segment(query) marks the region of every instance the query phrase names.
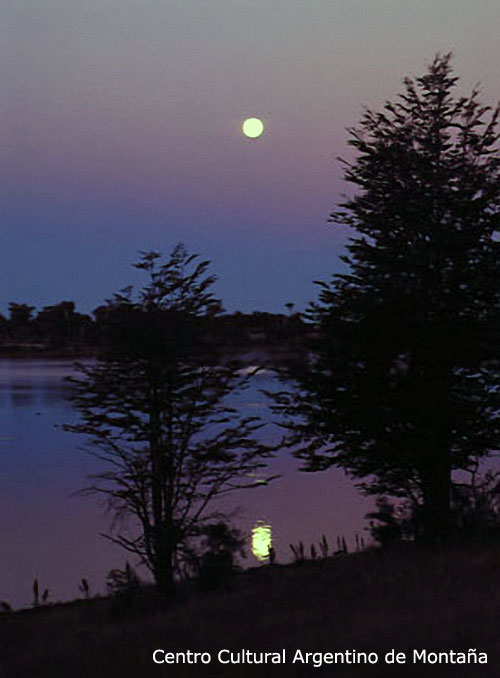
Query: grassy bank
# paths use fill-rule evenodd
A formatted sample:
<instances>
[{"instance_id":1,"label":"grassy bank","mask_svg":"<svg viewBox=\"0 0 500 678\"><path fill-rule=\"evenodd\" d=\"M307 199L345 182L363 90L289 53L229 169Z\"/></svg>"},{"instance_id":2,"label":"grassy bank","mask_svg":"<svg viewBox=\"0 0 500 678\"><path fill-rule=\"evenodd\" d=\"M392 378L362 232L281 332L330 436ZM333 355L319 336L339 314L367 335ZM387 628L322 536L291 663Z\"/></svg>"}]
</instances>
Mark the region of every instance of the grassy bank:
<instances>
[{"instance_id":1,"label":"grassy bank","mask_svg":"<svg viewBox=\"0 0 500 678\"><path fill-rule=\"evenodd\" d=\"M500 552L482 549L474 551L374 553L368 552L286 567L265 567L236 576L228 591L192 594L171 604L167 609L155 612L145 599L129 607L104 599L3 615L0 619L0 660L3 664L2 677L98 678L193 677L239 676L245 677L330 675L335 676L495 676L499 675L500 583ZM488 654L488 665L433 665L408 663L404 666L370 665L335 665L322 668L290 663L295 651L338 651L353 650L377 652L381 658L391 648L411 654L413 649L468 651L469 647ZM223 668L216 659L218 649L269 651L287 650L287 665L235 665ZM213 656L210 665L153 665L152 652L156 647L175 652L180 650L209 651Z\"/></svg>"}]
</instances>

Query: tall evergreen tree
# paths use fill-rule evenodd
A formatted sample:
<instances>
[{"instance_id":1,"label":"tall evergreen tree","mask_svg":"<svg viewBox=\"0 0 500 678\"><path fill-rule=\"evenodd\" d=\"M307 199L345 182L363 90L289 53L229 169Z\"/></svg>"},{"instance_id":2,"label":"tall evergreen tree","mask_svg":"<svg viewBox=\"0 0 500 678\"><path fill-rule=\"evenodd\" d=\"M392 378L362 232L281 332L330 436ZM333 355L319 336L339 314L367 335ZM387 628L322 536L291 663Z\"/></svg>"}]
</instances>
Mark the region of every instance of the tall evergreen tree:
<instances>
[{"instance_id":1,"label":"tall evergreen tree","mask_svg":"<svg viewBox=\"0 0 500 678\"><path fill-rule=\"evenodd\" d=\"M194 546L209 526L219 523L225 516L214 500L237 489L263 484L266 478L257 479L272 450L254 436L261 425L257 417L243 415L234 408L229 398L245 386L250 376L242 376L237 363L222 359L210 339L213 323L222 307L211 291L215 278L207 273L208 262L200 261L179 245L164 264L159 264L157 253L146 253L136 267L148 273L149 283L136 295L128 288L108 302L106 342L109 348L96 364L81 366L82 377L74 380L73 400L80 413L80 423L65 428L89 437L90 452L104 463L102 472L96 475L90 491L103 493L116 516L135 519L130 531L118 520L116 529L109 537L116 543L137 556L151 570L158 588L165 593L173 590L176 565L185 557L191 560Z\"/></svg>"},{"instance_id":2,"label":"tall evergreen tree","mask_svg":"<svg viewBox=\"0 0 500 678\"><path fill-rule=\"evenodd\" d=\"M386 103L382 112L366 111L359 126L349 130L354 159L346 164L345 179L358 189L331 216L330 221L354 229L345 259L349 271L321 285L319 301L311 307L309 315L319 331L308 362L288 369L284 377L295 386L290 396L283 392L278 399L280 410L296 419L291 421L292 439L307 470L322 470L334 465L344 467L368 493L413 497L421 507L423 532L435 539L446 538L451 527L450 500L454 471L467 468L499 446L499 354L500 270L498 233L500 221L500 160L497 125L499 110L481 104L476 90L469 96L456 95L457 79L450 66L450 55L438 55L422 77L404 80L404 90L395 101Z\"/></svg>"}]
</instances>

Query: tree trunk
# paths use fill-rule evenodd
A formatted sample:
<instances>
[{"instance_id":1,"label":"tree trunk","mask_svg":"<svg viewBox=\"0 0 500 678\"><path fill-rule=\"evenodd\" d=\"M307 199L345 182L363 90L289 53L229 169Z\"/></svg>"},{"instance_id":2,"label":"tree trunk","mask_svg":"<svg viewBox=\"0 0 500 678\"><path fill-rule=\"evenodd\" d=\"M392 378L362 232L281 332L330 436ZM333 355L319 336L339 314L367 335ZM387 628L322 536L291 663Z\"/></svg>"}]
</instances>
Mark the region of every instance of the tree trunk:
<instances>
[{"instance_id":1,"label":"tree trunk","mask_svg":"<svg viewBox=\"0 0 500 678\"><path fill-rule=\"evenodd\" d=\"M164 487L167 482L164 471L164 466L162 458L160 416L161 408L159 402L157 389L155 383L155 375L153 371L150 377L151 384L149 408L149 442L151 465L151 500L153 519L153 539L154 565L153 572L156 586L161 595L169 596L175 592L175 588L173 564L173 541L167 525L172 524L172 520L170 502L164 498Z\"/></svg>"},{"instance_id":2,"label":"tree trunk","mask_svg":"<svg viewBox=\"0 0 500 678\"><path fill-rule=\"evenodd\" d=\"M449 543L452 531L451 500L451 469L447 459L438 459L437 454L433 465L430 461L427 468L421 474L421 482L423 502L422 513L423 539L432 546L443 546Z\"/></svg>"},{"instance_id":3,"label":"tree trunk","mask_svg":"<svg viewBox=\"0 0 500 678\"><path fill-rule=\"evenodd\" d=\"M162 596L170 596L175 594L175 584L172 560L173 553L168 549L166 549L162 552L157 554L155 567L153 572L155 581L156 588Z\"/></svg>"}]
</instances>

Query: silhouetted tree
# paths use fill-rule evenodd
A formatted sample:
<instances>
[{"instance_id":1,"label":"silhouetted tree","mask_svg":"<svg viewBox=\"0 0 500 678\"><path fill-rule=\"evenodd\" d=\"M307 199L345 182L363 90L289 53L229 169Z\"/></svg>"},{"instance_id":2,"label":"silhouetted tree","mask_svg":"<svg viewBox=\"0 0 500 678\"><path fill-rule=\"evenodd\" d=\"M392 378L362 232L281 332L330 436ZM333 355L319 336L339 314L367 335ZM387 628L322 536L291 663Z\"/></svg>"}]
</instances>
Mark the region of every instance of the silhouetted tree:
<instances>
[{"instance_id":1,"label":"silhouetted tree","mask_svg":"<svg viewBox=\"0 0 500 678\"><path fill-rule=\"evenodd\" d=\"M8 320L9 332L12 338L16 340L21 341L31 338L32 315L34 307L28 305L11 302L9 305L9 318Z\"/></svg>"},{"instance_id":2,"label":"silhouetted tree","mask_svg":"<svg viewBox=\"0 0 500 678\"><path fill-rule=\"evenodd\" d=\"M22 325L27 325L31 320L34 307L26 304L20 304L13 302L9 302L9 321L13 326Z\"/></svg>"},{"instance_id":3,"label":"silhouetted tree","mask_svg":"<svg viewBox=\"0 0 500 678\"><path fill-rule=\"evenodd\" d=\"M8 322L6 318L1 314L0 315L0 341L6 339L8 335Z\"/></svg>"},{"instance_id":4,"label":"silhouetted tree","mask_svg":"<svg viewBox=\"0 0 500 678\"><path fill-rule=\"evenodd\" d=\"M56 305L50 306L45 306L37 315L35 322L38 330L42 337L47 343L57 346L65 345L73 339L73 325L75 314L75 304L71 301L63 301Z\"/></svg>"},{"instance_id":5,"label":"silhouetted tree","mask_svg":"<svg viewBox=\"0 0 500 678\"><path fill-rule=\"evenodd\" d=\"M159 265L157 252L144 254L136 267L148 273L149 282L135 298L132 289L128 288L108 302L109 312L100 314L106 318L108 352L93 366L81 366L82 378L74 381L74 402L80 411L81 423L66 428L90 437L92 454L105 462L107 469L97 476L90 491L104 493L117 516L133 516L138 524L138 534L130 536L123 528L108 537L138 557L149 567L160 590L167 593L174 588L174 565L192 552L193 542L200 539L206 524L219 520L222 514L214 505L214 499L240 488L259 485L266 481L257 477L272 449L254 437L261 424L257 417L242 417L227 399L248 382L249 377L240 375L238 363L224 361L208 340L210 325L222 308L211 290L215 278L207 273L208 263L188 254L183 246L176 246L167 262Z\"/></svg>"},{"instance_id":6,"label":"silhouetted tree","mask_svg":"<svg viewBox=\"0 0 500 678\"><path fill-rule=\"evenodd\" d=\"M45 306L37 315L34 324L38 333L43 341L52 346L59 347L64 347L71 343L80 342L88 342L92 340L93 328L93 323L89 316L75 312L75 304L71 301L63 301L55 305Z\"/></svg>"},{"instance_id":7,"label":"silhouetted tree","mask_svg":"<svg viewBox=\"0 0 500 678\"><path fill-rule=\"evenodd\" d=\"M293 386L291 394L282 393L277 399L282 412L293 417L291 443L296 444L306 470L315 471L339 465L361 481L367 493L411 497L420 504L425 534L434 541L446 538L450 530L450 501L453 470L467 468L476 459L499 447L499 371L500 245L498 237L500 218L500 161L497 125L499 110L481 104L475 89L470 96L455 96L457 78L452 72L449 55L437 56L421 78L405 80L403 93L393 102L387 102L382 112L367 110L358 127L350 130L354 159L346 164L345 178L359 190L331 215L331 221L355 230L344 259L351 270L321 285L320 301L311 307L308 319L317 325L318 336L311 349L311 359L286 371L286 378Z\"/></svg>"}]
</instances>

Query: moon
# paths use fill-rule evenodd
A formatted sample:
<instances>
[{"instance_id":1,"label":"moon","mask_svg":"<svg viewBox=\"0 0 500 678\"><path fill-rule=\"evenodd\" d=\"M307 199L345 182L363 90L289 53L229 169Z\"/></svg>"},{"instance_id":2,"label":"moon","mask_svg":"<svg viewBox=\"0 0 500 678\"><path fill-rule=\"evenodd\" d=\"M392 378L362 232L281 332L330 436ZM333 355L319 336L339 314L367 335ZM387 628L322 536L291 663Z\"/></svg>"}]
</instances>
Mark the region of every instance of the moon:
<instances>
[{"instance_id":1,"label":"moon","mask_svg":"<svg viewBox=\"0 0 500 678\"><path fill-rule=\"evenodd\" d=\"M258 118L253 117L245 119L242 125L242 130L244 135L249 138L257 138L261 136L264 130L264 125L262 121Z\"/></svg>"}]
</instances>

